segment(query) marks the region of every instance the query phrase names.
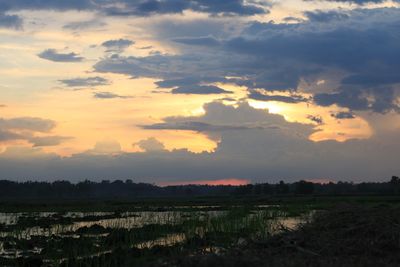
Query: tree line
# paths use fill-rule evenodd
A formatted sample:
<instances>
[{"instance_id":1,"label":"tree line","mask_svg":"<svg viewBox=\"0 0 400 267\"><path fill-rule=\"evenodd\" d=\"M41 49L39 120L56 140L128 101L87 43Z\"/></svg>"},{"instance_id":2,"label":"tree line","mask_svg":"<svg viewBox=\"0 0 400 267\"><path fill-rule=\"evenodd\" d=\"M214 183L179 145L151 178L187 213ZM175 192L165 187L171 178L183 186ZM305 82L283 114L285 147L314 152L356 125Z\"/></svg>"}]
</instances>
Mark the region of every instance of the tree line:
<instances>
[{"instance_id":1,"label":"tree line","mask_svg":"<svg viewBox=\"0 0 400 267\"><path fill-rule=\"evenodd\" d=\"M29 199L44 198L48 199L55 198L129 198L152 197L174 197L197 196L215 196L278 195L329 195L388 194L400 194L400 178L394 175L388 182L371 182L355 183L351 182L323 183L315 183L303 180L292 183L285 183L283 180L278 183L261 183L236 186L228 185L219 185L215 186L207 185L187 185L169 186L161 187L153 184L143 183L135 183L131 180L118 180L112 181L104 180L100 182L95 182L87 180L76 183L72 183L68 181L40 182L34 181L22 182L18 182L6 180L0 180L0 199Z\"/></svg>"}]
</instances>

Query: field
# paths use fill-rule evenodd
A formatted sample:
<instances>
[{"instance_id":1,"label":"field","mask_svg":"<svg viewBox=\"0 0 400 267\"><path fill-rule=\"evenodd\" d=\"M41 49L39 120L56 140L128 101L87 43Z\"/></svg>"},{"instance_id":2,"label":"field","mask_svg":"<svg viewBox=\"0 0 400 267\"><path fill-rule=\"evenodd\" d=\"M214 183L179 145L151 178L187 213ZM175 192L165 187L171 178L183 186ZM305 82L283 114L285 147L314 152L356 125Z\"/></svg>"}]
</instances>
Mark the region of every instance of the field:
<instances>
[{"instance_id":1,"label":"field","mask_svg":"<svg viewBox=\"0 0 400 267\"><path fill-rule=\"evenodd\" d=\"M0 206L0 266L7 266L277 266L395 266L400 264L400 198L393 196L294 197L244 198L232 197L177 199L147 199L132 201L59 201L3 202Z\"/></svg>"}]
</instances>

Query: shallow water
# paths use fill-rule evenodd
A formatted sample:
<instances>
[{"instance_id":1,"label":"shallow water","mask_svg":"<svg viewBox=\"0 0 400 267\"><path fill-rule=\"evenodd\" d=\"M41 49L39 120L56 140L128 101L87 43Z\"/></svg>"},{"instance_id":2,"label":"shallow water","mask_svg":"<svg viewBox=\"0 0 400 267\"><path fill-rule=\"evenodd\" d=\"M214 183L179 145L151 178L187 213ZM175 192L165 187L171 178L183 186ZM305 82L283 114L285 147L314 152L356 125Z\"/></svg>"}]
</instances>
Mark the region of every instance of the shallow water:
<instances>
[{"instance_id":1,"label":"shallow water","mask_svg":"<svg viewBox=\"0 0 400 267\"><path fill-rule=\"evenodd\" d=\"M0 233L0 257L7 258L16 258L42 254L44 247L33 245L28 241L42 237L46 240L74 240L80 240L84 238L92 238L92 246L100 247L97 252L86 253L84 257L91 257L111 252L109 248L102 246L102 240L115 231L135 229L148 225L180 225L186 221L194 220L198 223L210 221L227 215L228 211L215 209L220 206L213 206L207 211L205 206L199 206L197 211L193 206L189 206L192 211L149 211L114 213L110 212L66 212L62 213L48 212L24 213L0 213L0 224L4 225ZM249 221L259 216L258 220L265 221L265 231L276 233L284 229L293 229L306 219L299 217L285 217L283 213L264 210L271 206L254 206L254 210L244 217L243 221ZM132 247L140 249L151 248L155 246L170 246L183 243L187 240L187 233L167 233L163 235L160 231L161 236L155 237L145 241L133 242ZM210 227L196 226L191 231L202 238L214 226ZM101 232L78 232L82 229L88 229L93 226ZM46 221L46 217L51 224L44 227L40 225L39 220ZM27 248L21 248L19 244L29 244ZM221 225L223 231L228 226ZM61 257L57 261L65 259ZM264 219L260 219L262 215Z\"/></svg>"}]
</instances>

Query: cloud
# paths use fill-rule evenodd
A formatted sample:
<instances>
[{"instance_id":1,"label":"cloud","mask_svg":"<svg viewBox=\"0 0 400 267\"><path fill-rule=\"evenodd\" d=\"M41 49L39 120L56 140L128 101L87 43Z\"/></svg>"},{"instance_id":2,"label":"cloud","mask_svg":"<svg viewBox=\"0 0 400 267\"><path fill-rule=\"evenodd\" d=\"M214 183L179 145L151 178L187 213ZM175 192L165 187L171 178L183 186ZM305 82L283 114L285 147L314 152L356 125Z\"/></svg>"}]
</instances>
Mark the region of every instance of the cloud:
<instances>
[{"instance_id":1,"label":"cloud","mask_svg":"<svg viewBox=\"0 0 400 267\"><path fill-rule=\"evenodd\" d=\"M176 38L172 40L175 42L180 43L188 45L208 46L215 46L220 44L220 42L216 39L213 37L208 36L206 37L186 37Z\"/></svg>"},{"instance_id":2,"label":"cloud","mask_svg":"<svg viewBox=\"0 0 400 267\"><path fill-rule=\"evenodd\" d=\"M221 41L234 33L237 33L243 26L240 21L234 18L216 19L218 18L200 18L182 21L174 19L165 18L159 21L155 21L150 24L145 26L145 30L153 32L155 37L161 41L165 42L165 40L172 41L175 39L180 39L193 40L207 37L214 38L219 41Z\"/></svg>"},{"instance_id":3,"label":"cloud","mask_svg":"<svg viewBox=\"0 0 400 267\"><path fill-rule=\"evenodd\" d=\"M23 139L23 137L21 135L11 131L0 129L0 142Z\"/></svg>"},{"instance_id":4,"label":"cloud","mask_svg":"<svg viewBox=\"0 0 400 267\"><path fill-rule=\"evenodd\" d=\"M149 137L151 138L144 139L132 145L137 146L143 150L143 151L148 152L166 151L165 148L164 144L155 138L153 137Z\"/></svg>"},{"instance_id":5,"label":"cloud","mask_svg":"<svg viewBox=\"0 0 400 267\"><path fill-rule=\"evenodd\" d=\"M342 88L339 92L329 93L322 93L314 95L314 102L319 105L324 106L330 106L335 104L341 107L345 107L354 110L371 110L378 113L386 113L392 110L397 111L400 109L396 101L395 89L388 87L376 87L372 88L354 87L348 87L346 88Z\"/></svg>"},{"instance_id":6,"label":"cloud","mask_svg":"<svg viewBox=\"0 0 400 267\"><path fill-rule=\"evenodd\" d=\"M122 152L119 143L111 140L98 142L93 150L67 157L61 157L35 149L9 148L0 155L1 178L20 179L24 177L41 180L66 179L77 181L84 179L100 180L105 179L124 179L131 178L136 182L197 181L205 179L216 180L234 177L250 180L252 182L275 182L281 180L289 181L327 177L334 181L341 180L385 180L392 175L399 172L398 159L397 155L400 148L398 133L389 133L375 136L368 140L349 140L342 143L334 141L311 142L307 136L314 130L312 125L287 122L282 116L255 109L242 102L237 108L219 103L211 103L205 106L206 114L197 117L197 121L214 125L274 125L279 126L272 129L267 127L242 130L221 130L218 146L214 152L193 153L183 149L169 151L151 150L132 153ZM144 142L146 148L162 147L158 142ZM193 120L193 118L178 117L174 120Z\"/></svg>"},{"instance_id":7,"label":"cloud","mask_svg":"<svg viewBox=\"0 0 400 267\"><path fill-rule=\"evenodd\" d=\"M260 93L256 91L252 91L249 95L248 97L251 99L262 101L274 101L288 103L296 103L307 102L310 100L300 95L292 95L288 96L282 95L265 95Z\"/></svg>"},{"instance_id":8,"label":"cloud","mask_svg":"<svg viewBox=\"0 0 400 267\"><path fill-rule=\"evenodd\" d=\"M72 53L62 53L58 52L54 49L47 49L37 55L40 57L40 58L55 62L80 62L84 60L84 58L75 53L71 52Z\"/></svg>"},{"instance_id":9,"label":"cloud","mask_svg":"<svg viewBox=\"0 0 400 267\"><path fill-rule=\"evenodd\" d=\"M12 15L1 12L1 8L0 10L0 28L8 28L15 29L17 30L22 29L23 22L22 18L17 15Z\"/></svg>"},{"instance_id":10,"label":"cloud","mask_svg":"<svg viewBox=\"0 0 400 267\"><path fill-rule=\"evenodd\" d=\"M204 114L197 116L179 116L162 118L159 123L140 125L151 135L157 130L202 132L218 144L214 152L193 153L184 149L167 151L163 143L154 138L137 141L132 140L144 152L136 153L123 152L117 140L98 141L93 149L68 157L49 154L37 148L8 148L0 157L1 176L8 178L30 177L43 179L130 178L147 182L170 180L224 179L231 177L241 177L255 181L282 179L306 179L326 177L337 179L383 179L398 172L398 115L394 113L399 104L399 44L398 31L400 24L399 9L389 8L378 9L358 7L354 10L314 11L305 13L307 20L291 18L289 23L261 23L253 20L259 18L231 18L227 16L243 16L267 13L268 6L263 6L257 1L160 0L128 1L100 1L0 0L0 3L9 5L2 12L6 27L17 28L18 20L13 14L25 14L19 10L91 10L95 16L113 15L120 16L146 16L144 32L151 42L172 52L142 56L145 52L132 55L113 55L107 52L94 66L94 71L101 73L119 73L133 78L146 77L157 81L156 86L172 94L223 94L214 97L220 98L229 93L221 83L246 87L249 98L264 101L277 101L288 103L313 102L321 106L343 107L346 112L331 111L335 119L352 119L356 113L361 118L386 114L384 118L376 117L376 124L385 122L388 114L397 118L390 123L395 130L391 133L374 130L374 136L367 140L350 140L340 143L334 141L312 142L309 137L323 121L320 116L310 115L310 124L290 123L282 116L255 109L244 102L236 101L232 107L215 101L204 106ZM35 118L0 119L0 138L3 142L21 140L35 146L57 145L69 138L52 134L56 122ZM107 85L111 82L101 76L60 80L63 85L75 88ZM103 47L110 52L121 52L134 42L127 39L115 39L104 42ZM65 25L65 29L80 30L97 25L89 20ZM106 91L93 93L94 97L104 99L130 97ZM52 60L68 57L83 60L80 55L74 53L66 54L53 50ZM313 98L308 99L303 93L312 87ZM158 16L162 14L182 14L182 16ZM186 11L203 12L192 16ZM327 81L323 86L316 85L320 80ZM361 4L368 1L346 1ZM147 21L152 14L157 20Z\"/></svg>"},{"instance_id":11,"label":"cloud","mask_svg":"<svg viewBox=\"0 0 400 267\"><path fill-rule=\"evenodd\" d=\"M109 85L110 83L107 79L97 76L95 77L81 78L67 79L59 80L59 82L63 83L65 86L70 87L94 87L98 86Z\"/></svg>"},{"instance_id":12,"label":"cloud","mask_svg":"<svg viewBox=\"0 0 400 267\"><path fill-rule=\"evenodd\" d=\"M182 130L186 131L209 132L218 132L226 130L242 130L249 129L249 127L245 126L223 125L215 125L207 123L196 121L178 121L174 122L173 120L167 118L165 119L170 122L164 123L157 123L150 125L146 125L142 126L143 129L154 130Z\"/></svg>"},{"instance_id":13,"label":"cloud","mask_svg":"<svg viewBox=\"0 0 400 267\"><path fill-rule=\"evenodd\" d=\"M91 19L93 20L81 21L71 22L63 26L63 29L72 30L76 31L77 30L83 30L91 28L104 26L107 25L106 23L101 21L98 19Z\"/></svg>"},{"instance_id":14,"label":"cloud","mask_svg":"<svg viewBox=\"0 0 400 267\"><path fill-rule=\"evenodd\" d=\"M125 50L127 48L135 43L136 42L126 39L117 39L115 40L109 40L102 43L102 46L106 48L107 50L107 52L121 52Z\"/></svg>"},{"instance_id":15,"label":"cloud","mask_svg":"<svg viewBox=\"0 0 400 267\"><path fill-rule=\"evenodd\" d=\"M333 11L325 11L318 10L314 11L308 11L303 14L311 21L322 22L328 22L336 20L342 20L350 18L348 17L350 16L346 14L341 12Z\"/></svg>"},{"instance_id":16,"label":"cloud","mask_svg":"<svg viewBox=\"0 0 400 267\"><path fill-rule=\"evenodd\" d=\"M10 118L8 119L0 118L0 142L3 142L17 140L24 140L31 144L35 147L48 146L53 146L58 145L67 140L71 139L73 137L55 136L36 136L36 134L46 134L52 131L56 127L56 122L50 120L32 117L20 117L18 118Z\"/></svg>"},{"instance_id":17,"label":"cloud","mask_svg":"<svg viewBox=\"0 0 400 267\"><path fill-rule=\"evenodd\" d=\"M246 25L239 34L230 32L225 21L210 30L206 27L199 30L195 23L183 26L176 22L170 26L166 25L161 26L159 41L172 40L192 45L184 45L180 54L171 55L167 54L141 57L127 56L106 57L94 65L95 71L125 74L134 77L147 77L162 80L156 83L161 88L175 88L170 93L200 86L211 86L217 80L247 87L251 97L280 100L288 102L296 102L304 99L293 97L281 97L287 94L272 95L268 93L278 91L297 95L301 82L316 83L321 77L337 86L328 90L315 92L313 98L315 103L322 106L336 105L353 110L368 110L378 113L385 113L400 110L397 99L400 81L397 71L400 67L400 56L398 48L400 44L396 29L400 26L400 8L376 8L374 9L355 9L342 13L338 11L316 11L307 14L312 19L293 24L251 22ZM265 89L267 97L252 93L256 89L261 93ZM209 36L216 36L219 45L214 45ZM329 73L342 73L340 78ZM225 77L239 77L233 80ZM183 31L171 30L183 28Z\"/></svg>"},{"instance_id":18,"label":"cloud","mask_svg":"<svg viewBox=\"0 0 400 267\"><path fill-rule=\"evenodd\" d=\"M108 92L97 92L93 93L94 98L101 99L112 99L117 98L124 99L133 98L133 96L119 95L114 93Z\"/></svg>"},{"instance_id":19,"label":"cloud","mask_svg":"<svg viewBox=\"0 0 400 267\"><path fill-rule=\"evenodd\" d=\"M214 83L219 82L223 82L227 83L229 81L228 80L222 77L215 77L211 76L207 77L191 76L186 76L183 78L171 79L167 79L154 83L160 88L170 88L179 87L192 86L198 84Z\"/></svg>"},{"instance_id":20,"label":"cloud","mask_svg":"<svg viewBox=\"0 0 400 267\"><path fill-rule=\"evenodd\" d=\"M334 2L339 2L337 3L344 2L351 3L361 5L363 5L371 3L382 3L388 1L386 0L329 0L327 1ZM397 0L393 0L396 2L397 2Z\"/></svg>"},{"instance_id":21,"label":"cloud","mask_svg":"<svg viewBox=\"0 0 400 267\"><path fill-rule=\"evenodd\" d=\"M99 141L97 142L92 150L87 151L88 154L97 155L113 155L118 154L122 152L120 143L118 141L111 139L104 139L106 140Z\"/></svg>"},{"instance_id":22,"label":"cloud","mask_svg":"<svg viewBox=\"0 0 400 267\"><path fill-rule=\"evenodd\" d=\"M330 20L334 21L326 27L323 22L312 21L294 25L282 25L255 23L244 32L250 37L243 36L233 39L228 42L229 47L238 53L244 53L260 57L266 62L278 62L274 72L266 71L264 87L270 90L296 88L301 78L323 74L327 68L338 69L348 74L334 93L323 93L315 97L316 103L324 106L334 104L352 109L365 110L372 110L376 112L385 112L398 109L395 103L394 93L399 76L394 74L394 70L400 67L398 59L398 52L394 47L400 43L393 30L400 24L398 17L399 9L376 9L374 10L355 10L349 13L348 19L344 20L331 15ZM278 86L271 83L268 77L273 80L284 81L294 81L286 85ZM304 72L304 68L308 69L308 73ZM292 62L286 66L287 62ZM315 67L310 69L310 65Z\"/></svg>"},{"instance_id":23,"label":"cloud","mask_svg":"<svg viewBox=\"0 0 400 267\"><path fill-rule=\"evenodd\" d=\"M37 160L43 162L49 160L50 162L58 157L56 154L44 153L40 147L36 147L14 146L8 146L4 152L0 156L0 165L4 165L8 163L14 163L18 162L22 165L19 166L19 172L23 175L19 177L27 177L29 176L26 172L34 166L25 166L23 165L24 159L28 159L29 162L32 163L32 159ZM41 168L37 168L42 171L47 167L41 165ZM4 177L5 180L9 178Z\"/></svg>"},{"instance_id":24,"label":"cloud","mask_svg":"<svg viewBox=\"0 0 400 267\"><path fill-rule=\"evenodd\" d=\"M325 124L324 123L323 118L321 116L317 115L318 116L312 115L307 115L307 118L312 121L319 125Z\"/></svg>"},{"instance_id":25,"label":"cloud","mask_svg":"<svg viewBox=\"0 0 400 267\"><path fill-rule=\"evenodd\" d=\"M111 57L108 57L98 62L94 65L94 69L98 72L111 73L119 73L129 75L133 77L159 77L167 74L172 70L173 66L170 66L170 70L169 72L167 66L171 63L171 59L174 56L168 56L154 55L146 57L125 57L116 55Z\"/></svg>"},{"instance_id":26,"label":"cloud","mask_svg":"<svg viewBox=\"0 0 400 267\"><path fill-rule=\"evenodd\" d=\"M15 0L11 1L5 0L0 0L0 6L5 10L55 10L59 11L76 10L90 10L97 11L110 16L145 16L161 14L174 14L181 13L187 10L206 13L213 15L219 15L230 16L234 15L245 16L249 16L259 14L264 14L268 12L265 8L265 5L257 5L253 3L247 3L243 0L224 0L220 1L198 0L145 0L141 1L121 0L104 0L100 1L82 0L42 0L38 1L22 0Z\"/></svg>"},{"instance_id":27,"label":"cloud","mask_svg":"<svg viewBox=\"0 0 400 267\"><path fill-rule=\"evenodd\" d=\"M72 137L58 136L45 136L37 137L39 136L35 136L30 138L29 137L29 142L33 144L34 147L57 146L65 141L72 139Z\"/></svg>"},{"instance_id":28,"label":"cloud","mask_svg":"<svg viewBox=\"0 0 400 267\"><path fill-rule=\"evenodd\" d=\"M0 118L0 129L5 130L19 130L24 131L24 130L37 132L41 132L45 133L51 131L56 125L55 121L50 120L33 117L20 117L18 118L14 118L8 119Z\"/></svg>"},{"instance_id":29,"label":"cloud","mask_svg":"<svg viewBox=\"0 0 400 267\"><path fill-rule=\"evenodd\" d=\"M244 16L249 16L259 14L264 14L269 12L264 7L253 4L247 4L242 0L224 0L220 1L198 0L147 0L138 2L136 1L129 1L125 0L118 2L125 4L120 7L116 6L108 8L105 8L105 12L109 15L118 16L147 16L155 14L178 14L182 13L186 10L189 10L206 13L213 15L231 16L235 15Z\"/></svg>"},{"instance_id":30,"label":"cloud","mask_svg":"<svg viewBox=\"0 0 400 267\"><path fill-rule=\"evenodd\" d=\"M310 136L314 131L311 125L295 123L287 123L281 115L271 114L263 110L257 110L252 108L245 102L240 102L238 107L227 106L219 102L212 102L204 105L205 114L200 116L180 117L165 117L162 122L149 125L140 125L143 129L158 130L177 130L203 132L207 133L211 139L217 139L220 137L214 133L237 131L241 132L251 130L263 130L284 132L302 136Z\"/></svg>"},{"instance_id":31,"label":"cloud","mask_svg":"<svg viewBox=\"0 0 400 267\"><path fill-rule=\"evenodd\" d=\"M185 86L176 88L172 90L172 94L228 94L232 93L232 91L228 91L213 85L193 85L189 86Z\"/></svg>"},{"instance_id":32,"label":"cloud","mask_svg":"<svg viewBox=\"0 0 400 267\"><path fill-rule=\"evenodd\" d=\"M354 119L355 117L355 115L351 112L340 112L336 113L332 113L331 116L337 119Z\"/></svg>"},{"instance_id":33,"label":"cloud","mask_svg":"<svg viewBox=\"0 0 400 267\"><path fill-rule=\"evenodd\" d=\"M73 10L85 10L94 8L95 6L91 0L60 0L56 1L50 0L40 0L36 1L26 0L15 0L11 1L7 0L0 0L0 9L11 10L56 10L60 11Z\"/></svg>"},{"instance_id":34,"label":"cloud","mask_svg":"<svg viewBox=\"0 0 400 267\"><path fill-rule=\"evenodd\" d=\"M400 83L400 79L397 74L396 76L394 73L364 73L360 74L353 74L346 77L341 81L345 85L361 85L369 87L373 87L383 85L388 85L393 84Z\"/></svg>"}]
</instances>

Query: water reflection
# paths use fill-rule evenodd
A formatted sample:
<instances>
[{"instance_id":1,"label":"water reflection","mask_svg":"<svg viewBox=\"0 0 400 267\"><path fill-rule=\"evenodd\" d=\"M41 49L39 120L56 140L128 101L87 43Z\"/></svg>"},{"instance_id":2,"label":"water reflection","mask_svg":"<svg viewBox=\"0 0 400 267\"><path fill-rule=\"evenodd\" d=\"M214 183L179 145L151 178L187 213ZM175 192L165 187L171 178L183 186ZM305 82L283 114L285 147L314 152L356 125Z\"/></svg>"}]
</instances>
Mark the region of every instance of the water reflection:
<instances>
[{"instance_id":1,"label":"water reflection","mask_svg":"<svg viewBox=\"0 0 400 267\"><path fill-rule=\"evenodd\" d=\"M212 206L210 210L206 210L206 206L201 206L197 209L189 205L191 211L147 211L114 213L116 212L66 212L62 213L50 212L22 213L0 213L0 257L7 258L15 258L41 254L44 248L33 245L23 248L22 244L28 240L44 238L46 242L55 242L64 238L71 240L80 240L84 237L91 239L94 246L99 248L97 252L85 255L99 255L110 252L109 248L102 248L102 241L115 231L138 229L150 225L163 226L161 225L179 226L186 222L195 222L190 234L202 238L210 231L218 230L222 232L231 230L236 227L241 227L241 225L229 225L229 219L225 216L229 215L229 211L222 210L220 206ZM265 236L277 233L283 229L295 229L298 224L306 220L305 217L287 217L284 212L280 212L275 209L268 210L270 205L256 206L236 223L243 223L249 227L252 221L265 224L261 230ZM164 233L160 230L159 236L146 240L132 243L132 247L140 249L151 248L155 246L170 246L185 242L189 234L181 232ZM219 221L212 221L218 218L224 218ZM228 220L227 226L223 220Z\"/></svg>"}]
</instances>

